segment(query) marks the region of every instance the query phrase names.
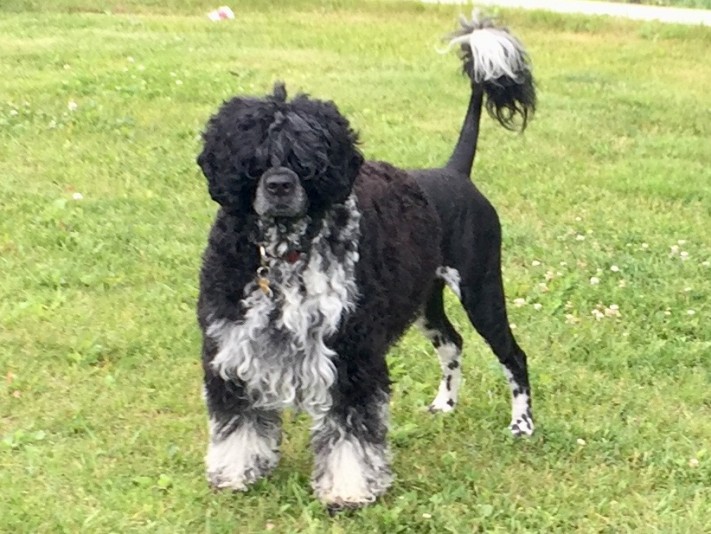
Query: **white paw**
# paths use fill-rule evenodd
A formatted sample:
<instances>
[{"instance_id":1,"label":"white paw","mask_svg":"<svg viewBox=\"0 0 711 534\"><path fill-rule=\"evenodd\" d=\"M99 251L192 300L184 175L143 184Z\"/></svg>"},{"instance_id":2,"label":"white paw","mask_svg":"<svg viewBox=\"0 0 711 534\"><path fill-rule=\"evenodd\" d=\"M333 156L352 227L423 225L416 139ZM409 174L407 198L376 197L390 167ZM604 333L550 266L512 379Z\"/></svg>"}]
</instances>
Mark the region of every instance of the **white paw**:
<instances>
[{"instance_id":1,"label":"white paw","mask_svg":"<svg viewBox=\"0 0 711 534\"><path fill-rule=\"evenodd\" d=\"M322 494L317 494L317 496L321 502L325 505L330 512L334 512L349 509L355 509L360 508L372 503L376 500L377 496L373 494L356 494L342 493L335 491L334 493Z\"/></svg>"},{"instance_id":2,"label":"white paw","mask_svg":"<svg viewBox=\"0 0 711 534\"><path fill-rule=\"evenodd\" d=\"M532 418L529 414L523 413L518 416L513 418L509 428L511 432L514 437L527 436L531 436L534 431L534 424Z\"/></svg>"},{"instance_id":3,"label":"white paw","mask_svg":"<svg viewBox=\"0 0 711 534\"><path fill-rule=\"evenodd\" d=\"M429 411L433 413L447 413L453 411L456 405L456 397L448 386L447 388L448 382L444 380L440 385L437 396L429 406Z\"/></svg>"},{"instance_id":4,"label":"white paw","mask_svg":"<svg viewBox=\"0 0 711 534\"><path fill-rule=\"evenodd\" d=\"M271 472L279 461L278 442L277 437L269 438L262 437L248 424L235 430L226 436L213 436L208 447L206 458L207 478L211 486L216 489L230 489L236 491L246 491L250 485Z\"/></svg>"},{"instance_id":5,"label":"white paw","mask_svg":"<svg viewBox=\"0 0 711 534\"><path fill-rule=\"evenodd\" d=\"M242 462L219 464L211 463L208 454L208 463L207 478L210 486L216 489L227 489L235 491L246 491L253 484L260 479L268 475L274 468L278 461L278 455L273 454L268 457L255 457L251 458L246 462Z\"/></svg>"},{"instance_id":6,"label":"white paw","mask_svg":"<svg viewBox=\"0 0 711 534\"><path fill-rule=\"evenodd\" d=\"M428 410L432 413L446 413L451 412L455 409L456 404L454 400L449 398L441 398L438 396L429 406Z\"/></svg>"},{"instance_id":7,"label":"white paw","mask_svg":"<svg viewBox=\"0 0 711 534\"><path fill-rule=\"evenodd\" d=\"M245 491L259 478L254 471L250 469L243 471L227 467L220 470L207 471L207 478L210 485L213 489L220 490Z\"/></svg>"},{"instance_id":8,"label":"white paw","mask_svg":"<svg viewBox=\"0 0 711 534\"><path fill-rule=\"evenodd\" d=\"M373 502L386 491L393 479L388 463L386 449L347 438L336 443L324 459L317 459L317 475L312 482L317 497L331 512L349 508L358 508ZM324 464L318 465L319 460Z\"/></svg>"}]
</instances>

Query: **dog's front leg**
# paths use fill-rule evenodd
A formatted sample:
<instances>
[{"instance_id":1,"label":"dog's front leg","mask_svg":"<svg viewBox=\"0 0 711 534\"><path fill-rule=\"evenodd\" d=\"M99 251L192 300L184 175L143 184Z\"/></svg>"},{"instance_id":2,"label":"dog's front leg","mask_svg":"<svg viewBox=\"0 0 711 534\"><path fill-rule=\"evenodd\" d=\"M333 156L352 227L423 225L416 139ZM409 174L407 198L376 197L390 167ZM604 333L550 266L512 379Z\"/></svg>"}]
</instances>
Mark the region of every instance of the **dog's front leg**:
<instances>
[{"instance_id":1,"label":"dog's front leg","mask_svg":"<svg viewBox=\"0 0 711 534\"><path fill-rule=\"evenodd\" d=\"M225 381L217 376L207 376L205 386L205 394L209 415L209 443L205 460L208 480L211 486L216 489L247 490L250 485L271 472L278 462L281 436L281 417L279 411L259 409L249 406L240 389L240 384Z\"/></svg>"},{"instance_id":2,"label":"dog's front leg","mask_svg":"<svg viewBox=\"0 0 711 534\"><path fill-rule=\"evenodd\" d=\"M349 403L342 397L325 416L316 417L312 431L312 444L315 455L315 464L312 479L312 485L318 498L332 511L348 508L356 508L371 503L388 489L392 482L387 434L389 395L383 391L363 392L358 404Z\"/></svg>"}]
</instances>

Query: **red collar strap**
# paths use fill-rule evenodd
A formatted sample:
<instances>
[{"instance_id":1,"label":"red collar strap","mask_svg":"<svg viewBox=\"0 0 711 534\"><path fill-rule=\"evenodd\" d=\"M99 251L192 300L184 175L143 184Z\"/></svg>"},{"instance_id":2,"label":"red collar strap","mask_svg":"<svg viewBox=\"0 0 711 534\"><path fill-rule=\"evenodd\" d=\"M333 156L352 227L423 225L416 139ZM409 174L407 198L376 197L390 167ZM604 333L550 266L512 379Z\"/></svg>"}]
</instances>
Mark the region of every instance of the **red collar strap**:
<instances>
[{"instance_id":1,"label":"red collar strap","mask_svg":"<svg viewBox=\"0 0 711 534\"><path fill-rule=\"evenodd\" d=\"M288 263L293 264L297 262L302 256L302 252L295 249L293 249L288 251L282 256L280 258ZM270 257L267 253L265 246L259 245L260 258L260 262L262 266L266 266Z\"/></svg>"},{"instance_id":2,"label":"red collar strap","mask_svg":"<svg viewBox=\"0 0 711 534\"><path fill-rule=\"evenodd\" d=\"M292 264L296 263L300 258L302 253L300 251L296 250L289 250L291 251L287 251L287 253L282 256L282 260L283 259L289 263Z\"/></svg>"}]
</instances>

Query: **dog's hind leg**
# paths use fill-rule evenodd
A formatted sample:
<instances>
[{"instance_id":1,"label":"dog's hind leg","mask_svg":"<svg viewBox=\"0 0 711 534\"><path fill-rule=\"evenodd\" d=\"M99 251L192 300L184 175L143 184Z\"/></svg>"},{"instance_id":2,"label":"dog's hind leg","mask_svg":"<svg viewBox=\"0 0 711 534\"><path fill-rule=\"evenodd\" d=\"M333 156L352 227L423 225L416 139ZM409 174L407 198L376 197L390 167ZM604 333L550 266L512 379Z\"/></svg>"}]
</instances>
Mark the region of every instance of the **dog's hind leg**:
<instances>
[{"instance_id":1,"label":"dog's hind leg","mask_svg":"<svg viewBox=\"0 0 711 534\"><path fill-rule=\"evenodd\" d=\"M442 280L437 280L426 304L423 315L416 323L425 336L430 340L437 352L442 372L442 376L439 386L437 395L429 407L430 412L448 412L453 410L456 404L462 376L461 365L462 338L446 316L443 303L443 290L444 284Z\"/></svg>"},{"instance_id":2,"label":"dog's hind leg","mask_svg":"<svg viewBox=\"0 0 711 534\"><path fill-rule=\"evenodd\" d=\"M512 398L512 417L510 429L514 436L531 435L534 430L534 426L531 407L531 393L528 374L526 354L518 345L511 331L508 321L500 265L500 258L498 254L485 263L485 273L476 273L469 279L465 276L461 284L462 302L474 327L490 346L501 364L510 387Z\"/></svg>"}]
</instances>

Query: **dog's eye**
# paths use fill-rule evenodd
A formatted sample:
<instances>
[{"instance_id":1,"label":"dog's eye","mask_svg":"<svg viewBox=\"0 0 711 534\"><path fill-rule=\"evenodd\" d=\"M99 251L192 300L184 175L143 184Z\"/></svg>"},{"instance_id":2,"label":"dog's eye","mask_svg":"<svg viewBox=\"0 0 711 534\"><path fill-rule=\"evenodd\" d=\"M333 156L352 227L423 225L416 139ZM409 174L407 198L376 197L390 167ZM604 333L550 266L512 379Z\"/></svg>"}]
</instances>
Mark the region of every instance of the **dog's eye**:
<instances>
[{"instance_id":1,"label":"dog's eye","mask_svg":"<svg viewBox=\"0 0 711 534\"><path fill-rule=\"evenodd\" d=\"M291 169L303 180L311 180L324 173L326 168L324 165L322 169L320 169L317 161L306 161L297 157L292 155L288 160L287 165Z\"/></svg>"},{"instance_id":2,"label":"dog's eye","mask_svg":"<svg viewBox=\"0 0 711 534\"><path fill-rule=\"evenodd\" d=\"M301 166L296 165L293 171L303 180L310 180L314 178L315 172L311 169Z\"/></svg>"},{"instance_id":3,"label":"dog's eye","mask_svg":"<svg viewBox=\"0 0 711 534\"><path fill-rule=\"evenodd\" d=\"M243 169L243 173L248 179L255 180L259 179L264 172L262 164L256 159L252 158L246 162Z\"/></svg>"}]
</instances>

